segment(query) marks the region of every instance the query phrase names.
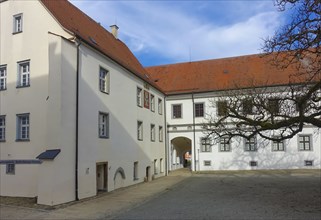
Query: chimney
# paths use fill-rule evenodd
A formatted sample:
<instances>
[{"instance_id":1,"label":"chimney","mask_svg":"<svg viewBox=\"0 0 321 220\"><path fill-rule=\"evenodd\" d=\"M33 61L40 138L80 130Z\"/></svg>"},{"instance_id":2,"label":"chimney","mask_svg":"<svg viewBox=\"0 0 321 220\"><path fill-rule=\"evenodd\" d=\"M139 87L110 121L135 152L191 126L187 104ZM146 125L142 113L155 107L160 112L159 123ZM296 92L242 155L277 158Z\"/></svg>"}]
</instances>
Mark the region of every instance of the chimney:
<instances>
[{"instance_id":1,"label":"chimney","mask_svg":"<svg viewBox=\"0 0 321 220\"><path fill-rule=\"evenodd\" d=\"M116 25L111 25L110 28L111 28L111 32L116 39L118 39L118 31L119 27Z\"/></svg>"}]
</instances>

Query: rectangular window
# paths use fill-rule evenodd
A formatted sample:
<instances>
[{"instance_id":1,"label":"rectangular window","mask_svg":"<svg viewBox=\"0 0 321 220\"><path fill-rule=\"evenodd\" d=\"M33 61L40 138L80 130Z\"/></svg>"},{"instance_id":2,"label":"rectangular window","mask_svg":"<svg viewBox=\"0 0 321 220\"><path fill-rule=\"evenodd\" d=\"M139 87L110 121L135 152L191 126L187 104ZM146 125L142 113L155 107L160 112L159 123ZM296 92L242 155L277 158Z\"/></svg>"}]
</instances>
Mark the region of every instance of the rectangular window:
<instances>
[{"instance_id":1,"label":"rectangular window","mask_svg":"<svg viewBox=\"0 0 321 220\"><path fill-rule=\"evenodd\" d=\"M151 124L151 131L150 129L151 133L151 141L154 142L155 140L155 125L153 124Z\"/></svg>"},{"instance_id":2,"label":"rectangular window","mask_svg":"<svg viewBox=\"0 0 321 220\"><path fill-rule=\"evenodd\" d=\"M150 108L150 103L149 92L144 90L144 107L148 109Z\"/></svg>"},{"instance_id":3,"label":"rectangular window","mask_svg":"<svg viewBox=\"0 0 321 220\"><path fill-rule=\"evenodd\" d=\"M163 142L163 127L161 126L159 126L159 142Z\"/></svg>"},{"instance_id":4,"label":"rectangular window","mask_svg":"<svg viewBox=\"0 0 321 220\"><path fill-rule=\"evenodd\" d=\"M154 174L158 174L157 160L158 159L154 159Z\"/></svg>"},{"instance_id":5,"label":"rectangular window","mask_svg":"<svg viewBox=\"0 0 321 220\"><path fill-rule=\"evenodd\" d=\"M228 137L221 137L220 140L219 144L220 146L220 151L222 152L226 152L231 151L230 140L230 138Z\"/></svg>"},{"instance_id":6,"label":"rectangular window","mask_svg":"<svg viewBox=\"0 0 321 220\"><path fill-rule=\"evenodd\" d=\"M164 159L160 158L160 173L163 173L164 172L163 165L163 160Z\"/></svg>"},{"instance_id":7,"label":"rectangular window","mask_svg":"<svg viewBox=\"0 0 321 220\"><path fill-rule=\"evenodd\" d=\"M7 86L7 74L6 65L2 65L1 67L0 65L0 90L5 90Z\"/></svg>"},{"instance_id":8,"label":"rectangular window","mask_svg":"<svg viewBox=\"0 0 321 220\"><path fill-rule=\"evenodd\" d=\"M151 111L154 112L155 110L155 99L154 95L150 94L150 103Z\"/></svg>"},{"instance_id":9,"label":"rectangular window","mask_svg":"<svg viewBox=\"0 0 321 220\"><path fill-rule=\"evenodd\" d=\"M250 166L252 167L257 166L257 161L250 161Z\"/></svg>"},{"instance_id":10,"label":"rectangular window","mask_svg":"<svg viewBox=\"0 0 321 220\"><path fill-rule=\"evenodd\" d=\"M138 161L134 162L133 179L135 180L138 180Z\"/></svg>"},{"instance_id":11,"label":"rectangular window","mask_svg":"<svg viewBox=\"0 0 321 220\"><path fill-rule=\"evenodd\" d=\"M6 116L2 115L0 117L0 142L6 141L5 140L5 134L6 136L5 128L6 124L5 117Z\"/></svg>"},{"instance_id":12,"label":"rectangular window","mask_svg":"<svg viewBox=\"0 0 321 220\"><path fill-rule=\"evenodd\" d=\"M172 118L176 119L177 118L182 118L182 105L180 104L176 104L172 105Z\"/></svg>"},{"instance_id":13,"label":"rectangular window","mask_svg":"<svg viewBox=\"0 0 321 220\"><path fill-rule=\"evenodd\" d=\"M23 22L22 24L23 19L22 14L16 14L18 15L14 15L13 18L13 33L17 33L22 32L22 26Z\"/></svg>"},{"instance_id":14,"label":"rectangular window","mask_svg":"<svg viewBox=\"0 0 321 220\"><path fill-rule=\"evenodd\" d=\"M211 140L208 138L202 138L201 141L201 152L211 152Z\"/></svg>"},{"instance_id":15,"label":"rectangular window","mask_svg":"<svg viewBox=\"0 0 321 220\"><path fill-rule=\"evenodd\" d=\"M253 104L252 100L248 99L244 99L242 102L242 107L243 113L244 115L248 115L253 114Z\"/></svg>"},{"instance_id":16,"label":"rectangular window","mask_svg":"<svg viewBox=\"0 0 321 220\"><path fill-rule=\"evenodd\" d=\"M298 139L299 145L299 150L302 151L308 151L312 150L311 141L311 135L299 135L298 137L299 141Z\"/></svg>"},{"instance_id":17,"label":"rectangular window","mask_svg":"<svg viewBox=\"0 0 321 220\"><path fill-rule=\"evenodd\" d=\"M253 137L249 139L245 139L245 151L256 151L257 149L256 143L256 139L257 138Z\"/></svg>"},{"instance_id":18,"label":"rectangular window","mask_svg":"<svg viewBox=\"0 0 321 220\"><path fill-rule=\"evenodd\" d=\"M284 141L282 140L278 141L273 141L272 144L272 151L284 151Z\"/></svg>"},{"instance_id":19,"label":"rectangular window","mask_svg":"<svg viewBox=\"0 0 321 220\"><path fill-rule=\"evenodd\" d=\"M137 121L137 136L138 140L141 140L139 141L143 140L143 122L141 121Z\"/></svg>"},{"instance_id":20,"label":"rectangular window","mask_svg":"<svg viewBox=\"0 0 321 220\"><path fill-rule=\"evenodd\" d=\"M280 104L279 106L280 102L279 104L280 100L278 99L269 99L268 102L268 111L272 114L278 114L280 110Z\"/></svg>"},{"instance_id":21,"label":"rectangular window","mask_svg":"<svg viewBox=\"0 0 321 220\"><path fill-rule=\"evenodd\" d=\"M18 76L17 87L25 87L30 86L30 61L24 61L22 62L18 62Z\"/></svg>"},{"instance_id":22,"label":"rectangular window","mask_svg":"<svg viewBox=\"0 0 321 220\"><path fill-rule=\"evenodd\" d=\"M204 166L211 166L211 161L209 160L204 160Z\"/></svg>"},{"instance_id":23,"label":"rectangular window","mask_svg":"<svg viewBox=\"0 0 321 220\"><path fill-rule=\"evenodd\" d=\"M143 99L142 101L143 98L142 93L142 89L138 87L137 88L137 106L142 107Z\"/></svg>"},{"instance_id":24,"label":"rectangular window","mask_svg":"<svg viewBox=\"0 0 321 220\"><path fill-rule=\"evenodd\" d=\"M195 103L195 117L204 117L204 103Z\"/></svg>"},{"instance_id":25,"label":"rectangular window","mask_svg":"<svg viewBox=\"0 0 321 220\"><path fill-rule=\"evenodd\" d=\"M313 160L305 160L304 162L304 166L313 166Z\"/></svg>"},{"instance_id":26,"label":"rectangular window","mask_svg":"<svg viewBox=\"0 0 321 220\"><path fill-rule=\"evenodd\" d=\"M6 174L10 174L13 175L15 174L15 164L13 163L10 163L6 164Z\"/></svg>"},{"instance_id":27,"label":"rectangular window","mask_svg":"<svg viewBox=\"0 0 321 220\"><path fill-rule=\"evenodd\" d=\"M29 114L21 114L17 115L17 140L20 141L29 141L30 127L30 125Z\"/></svg>"},{"instance_id":28,"label":"rectangular window","mask_svg":"<svg viewBox=\"0 0 321 220\"><path fill-rule=\"evenodd\" d=\"M101 92L105 93L109 93L109 84L110 86L109 79L109 72L103 68L101 67L100 66L99 77L99 88Z\"/></svg>"},{"instance_id":29,"label":"rectangular window","mask_svg":"<svg viewBox=\"0 0 321 220\"><path fill-rule=\"evenodd\" d=\"M220 116L226 116L228 113L227 101L219 101L215 104L217 104L217 115Z\"/></svg>"},{"instance_id":30,"label":"rectangular window","mask_svg":"<svg viewBox=\"0 0 321 220\"><path fill-rule=\"evenodd\" d=\"M163 109L162 99L158 99L158 112L161 116L162 115Z\"/></svg>"},{"instance_id":31,"label":"rectangular window","mask_svg":"<svg viewBox=\"0 0 321 220\"><path fill-rule=\"evenodd\" d=\"M103 113L99 112L99 137L102 138L109 138L109 114L105 113Z\"/></svg>"}]
</instances>

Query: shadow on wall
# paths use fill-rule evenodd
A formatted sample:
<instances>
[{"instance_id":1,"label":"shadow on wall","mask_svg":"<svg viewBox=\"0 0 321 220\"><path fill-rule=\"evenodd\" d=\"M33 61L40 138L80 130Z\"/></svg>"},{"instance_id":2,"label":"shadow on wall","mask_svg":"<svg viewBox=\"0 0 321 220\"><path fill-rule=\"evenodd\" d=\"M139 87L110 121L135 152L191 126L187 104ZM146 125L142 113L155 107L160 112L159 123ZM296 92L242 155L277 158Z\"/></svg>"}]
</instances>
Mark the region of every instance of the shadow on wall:
<instances>
[{"instance_id":1,"label":"shadow on wall","mask_svg":"<svg viewBox=\"0 0 321 220\"><path fill-rule=\"evenodd\" d=\"M291 140L286 140L284 143L285 151L272 151L271 141L267 140L262 140L258 142L257 148L257 152L246 152L244 149L244 140L241 138L237 138L233 141L232 150L232 159L225 160L220 162L219 170L231 170L266 169L287 169L310 168L320 168L320 158L317 156L315 151L299 151L297 146L296 139ZM305 166L305 160L309 160L313 161L313 166ZM317 132L315 138L311 139L316 140L319 138ZM256 165L255 166L251 166L252 161L252 165ZM318 146L314 146L317 148Z\"/></svg>"}]
</instances>

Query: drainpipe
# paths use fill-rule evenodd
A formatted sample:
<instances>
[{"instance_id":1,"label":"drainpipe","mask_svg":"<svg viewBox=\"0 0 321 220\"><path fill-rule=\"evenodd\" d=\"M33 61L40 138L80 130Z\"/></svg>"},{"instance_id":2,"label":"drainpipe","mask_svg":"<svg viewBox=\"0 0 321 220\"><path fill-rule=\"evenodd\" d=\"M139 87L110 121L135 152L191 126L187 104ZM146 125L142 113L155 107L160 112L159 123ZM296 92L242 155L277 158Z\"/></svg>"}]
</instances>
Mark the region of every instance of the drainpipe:
<instances>
[{"instance_id":1,"label":"drainpipe","mask_svg":"<svg viewBox=\"0 0 321 220\"><path fill-rule=\"evenodd\" d=\"M76 136L75 161L75 200L77 201L79 200L78 193L78 148L79 130L79 63L80 57L79 48L81 44L81 43L80 39L79 42L77 44L77 55L76 74Z\"/></svg>"},{"instance_id":2,"label":"drainpipe","mask_svg":"<svg viewBox=\"0 0 321 220\"><path fill-rule=\"evenodd\" d=\"M166 96L164 96L163 106L164 110L164 114L165 122L164 127L165 137L165 141L164 139L165 143L165 174L167 177L169 172L168 169L168 162L169 164L168 158L169 160L168 153L168 138L167 127L166 110Z\"/></svg>"},{"instance_id":3,"label":"drainpipe","mask_svg":"<svg viewBox=\"0 0 321 220\"><path fill-rule=\"evenodd\" d=\"M193 153L194 157L193 155L194 159L194 171L196 171L196 148L195 133L195 108L194 97L194 93L192 93L192 99L193 109L192 107L193 111L193 136L194 154Z\"/></svg>"}]
</instances>

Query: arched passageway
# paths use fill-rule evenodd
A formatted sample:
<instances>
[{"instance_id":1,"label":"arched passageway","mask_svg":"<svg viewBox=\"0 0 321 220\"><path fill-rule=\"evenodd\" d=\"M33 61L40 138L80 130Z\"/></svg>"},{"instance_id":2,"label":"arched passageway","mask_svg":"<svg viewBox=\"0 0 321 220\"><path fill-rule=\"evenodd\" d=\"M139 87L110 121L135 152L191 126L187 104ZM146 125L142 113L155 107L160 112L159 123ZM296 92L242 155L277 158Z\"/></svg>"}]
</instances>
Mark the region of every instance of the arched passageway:
<instances>
[{"instance_id":1,"label":"arched passageway","mask_svg":"<svg viewBox=\"0 0 321 220\"><path fill-rule=\"evenodd\" d=\"M170 170L173 170L185 167L190 167L192 162L192 140L186 137L177 137L171 140L170 159Z\"/></svg>"}]
</instances>

